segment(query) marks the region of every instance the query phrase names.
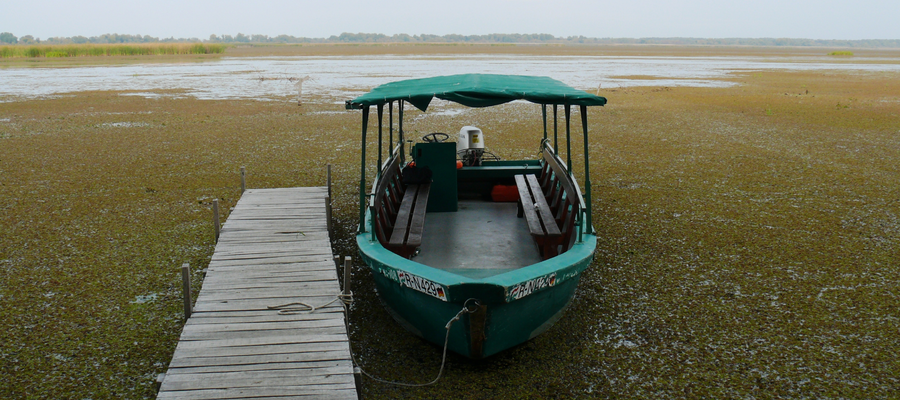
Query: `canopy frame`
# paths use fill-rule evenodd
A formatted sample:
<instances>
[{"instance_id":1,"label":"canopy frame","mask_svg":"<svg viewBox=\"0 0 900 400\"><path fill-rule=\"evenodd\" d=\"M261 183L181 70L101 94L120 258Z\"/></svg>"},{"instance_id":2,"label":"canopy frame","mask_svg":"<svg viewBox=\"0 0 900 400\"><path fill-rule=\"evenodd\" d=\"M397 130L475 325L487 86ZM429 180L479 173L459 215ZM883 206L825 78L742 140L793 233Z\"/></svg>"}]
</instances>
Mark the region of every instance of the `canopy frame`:
<instances>
[{"instance_id":1,"label":"canopy frame","mask_svg":"<svg viewBox=\"0 0 900 400\"><path fill-rule=\"evenodd\" d=\"M568 173L572 175L571 140L571 105L579 106L582 125L584 161L584 207L585 219L583 233L592 234L592 196L590 173L587 110L588 106L606 105L606 99L570 87L550 78L544 77L468 74L393 82L377 87L370 92L345 103L346 109L362 109L361 147L359 233L366 233L365 218L368 196L373 195L366 192L366 140L370 106L376 106L378 122L378 166L375 174L376 178L380 176L382 164L383 121L384 105L388 105L389 130L388 153L393 152L394 131L393 110L394 101L398 101L398 128L397 147L401 163L405 163L405 147L403 125L404 103L408 101L424 113L434 97L473 107L486 107L516 100L525 100L541 105L544 142L548 141L548 104L553 108L553 153L559 157L558 136L558 119L557 107L561 104L564 108L566 143L566 164ZM548 90L533 92L505 87L498 87L498 83L508 84L519 83L530 89L541 88ZM460 90L434 90L447 88L448 82L457 82L454 86L460 86ZM483 82L485 87L471 86ZM389 154L388 159L395 155Z\"/></svg>"}]
</instances>

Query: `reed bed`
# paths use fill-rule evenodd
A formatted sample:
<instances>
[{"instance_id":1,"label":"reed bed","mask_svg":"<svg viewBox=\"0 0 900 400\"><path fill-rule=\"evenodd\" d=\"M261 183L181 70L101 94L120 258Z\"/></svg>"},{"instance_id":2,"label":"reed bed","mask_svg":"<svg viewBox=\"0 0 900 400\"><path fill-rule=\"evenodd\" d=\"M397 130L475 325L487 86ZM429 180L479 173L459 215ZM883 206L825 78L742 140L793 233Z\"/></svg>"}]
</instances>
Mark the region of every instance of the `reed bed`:
<instances>
[{"instance_id":1,"label":"reed bed","mask_svg":"<svg viewBox=\"0 0 900 400\"><path fill-rule=\"evenodd\" d=\"M80 57L129 56L169 55L208 54L223 54L227 45L219 44L187 43L166 44L160 43L152 44L110 44L106 45L94 44L48 45L35 45L31 46L15 45L0 46L0 58L47 58Z\"/></svg>"},{"instance_id":2,"label":"reed bed","mask_svg":"<svg viewBox=\"0 0 900 400\"><path fill-rule=\"evenodd\" d=\"M362 398L892 398L896 393L900 344L897 339L900 230L900 124L900 77L896 73L774 72L736 74L733 88L639 88L604 90L609 106L591 111L594 223L599 236L597 253L564 317L544 335L486 360L470 361L450 354L442 381L427 388L401 388L363 379ZM154 398L153 379L168 366L182 327L179 266L185 261L192 265L194 291L199 290L214 244L209 203L216 198L225 211L239 199L239 167L247 166L249 188L323 185L325 161L333 164L337 254L352 255L357 212L359 112L345 112L335 99L310 97L301 108L292 101L200 101L161 91L156 98L125 96L116 92L85 92L41 100L0 103L0 322L0 398ZM367 268L354 265L354 298L350 316L351 344L364 368L386 379L425 383L437 374L442 351L401 329L381 307ZM409 108L405 127L411 137L473 123L486 131L489 148L509 159L536 153L540 112L529 104L507 104L497 109L464 111L423 118Z\"/></svg>"}]
</instances>

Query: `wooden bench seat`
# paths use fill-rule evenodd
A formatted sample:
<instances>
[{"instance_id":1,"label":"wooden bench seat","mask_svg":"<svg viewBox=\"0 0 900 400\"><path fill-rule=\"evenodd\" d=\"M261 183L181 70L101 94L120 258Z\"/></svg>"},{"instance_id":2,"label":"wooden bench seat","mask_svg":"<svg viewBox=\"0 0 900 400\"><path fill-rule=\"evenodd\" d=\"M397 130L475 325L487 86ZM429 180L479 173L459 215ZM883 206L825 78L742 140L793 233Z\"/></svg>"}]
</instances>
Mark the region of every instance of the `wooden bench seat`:
<instances>
[{"instance_id":1,"label":"wooden bench seat","mask_svg":"<svg viewBox=\"0 0 900 400\"><path fill-rule=\"evenodd\" d=\"M416 249L421 245L424 228L425 216L431 184L426 182L425 184L413 184L407 185L394 223L392 233L386 247L390 250L405 258L410 258L415 255Z\"/></svg>"},{"instance_id":2,"label":"wooden bench seat","mask_svg":"<svg viewBox=\"0 0 900 400\"><path fill-rule=\"evenodd\" d=\"M561 243L563 236L539 183L535 175L530 174L526 175L514 175L519 193L518 210L518 218L525 217L528 224L530 233L538 246L542 258L546 259L556 256L558 252L557 248Z\"/></svg>"},{"instance_id":3,"label":"wooden bench seat","mask_svg":"<svg viewBox=\"0 0 900 400\"><path fill-rule=\"evenodd\" d=\"M420 246L424 229L425 216L431 184L406 185L402 184L401 171L398 158L394 158L387 162L377 183L374 190L374 197L370 204L373 214L373 230L378 241L386 248L405 258L411 258Z\"/></svg>"},{"instance_id":4,"label":"wooden bench seat","mask_svg":"<svg viewBox=\"0 0 900 400\"><path fill-rule=\"evenodd\" d=\"M575 240L576 218L580 210L580 195L563 165L549 148L543 148L543 163L539 177L532 175L516 175L515 178L520 197L518 216L526 218L530 232L536 243L543 259L547 259L563 253L571 247Z\"/></svg>"}]
</instances>

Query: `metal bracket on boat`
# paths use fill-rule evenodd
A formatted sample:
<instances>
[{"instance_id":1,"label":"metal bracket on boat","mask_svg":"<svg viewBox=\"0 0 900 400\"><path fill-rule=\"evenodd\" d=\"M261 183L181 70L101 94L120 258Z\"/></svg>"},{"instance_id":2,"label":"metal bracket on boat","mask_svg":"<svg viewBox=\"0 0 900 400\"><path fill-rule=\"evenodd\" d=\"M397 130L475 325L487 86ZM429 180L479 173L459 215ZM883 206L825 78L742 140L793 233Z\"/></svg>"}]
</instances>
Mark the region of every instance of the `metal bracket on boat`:
<instances>
[{"instance_id":1,"label":"metal bracket on boat","mask_svg":"<svg viewBox=\"0 0 900 400\"><path fill-rule=\"evenodd\" d=\"M470 298L465 301L464 306L465 312L470 314L476 312L481 305L480 301L474 298ZM474 308L470 308L470 302L472 302L474 306Z\"/></svg>"},{"instance_id":2,"label":"metal bracket on boat","mask_svg":"<svg viewBox=\"0 0 900 400\"><path fill-rule=\"evenodd\" d=\"M374 242L377 240L376 233L375 225L374 204L375 192L371 193L367 193L365 196L368 198L366 202L367 208L372 209L372 218L370 218L370 224L369 229L371 233L371 241Z\"/></svg>"},{"instance_id":3,"label":"metal bracket on boat","mask_svg":"<svg viewBox=\"0 0 900 400\"><path fill-rule=\"evenodd\" d=\"M576 217L575 226L576 224L578 234L577 239L578 244L583 242L583 236L584 228L583 230L584 220L583 215L585 211L583 208L579 207L579 211Z\"/></svg>"},{"instance_id":4,"label":"metal bracket on boat","mask_svg":"<svg viewBox=\"0 0 900 400\"><path fill-rule=\"evenodd\" d=\"M449 335L449 330L453 323L459 320L465 314L473 314L478 311L481 304L479 300L474 298L468 298L464 304L463 308L447 323L445 327L448 331ZM470 302L474 303L474 308L470 309Z\"/></svg>"}]
</instances>

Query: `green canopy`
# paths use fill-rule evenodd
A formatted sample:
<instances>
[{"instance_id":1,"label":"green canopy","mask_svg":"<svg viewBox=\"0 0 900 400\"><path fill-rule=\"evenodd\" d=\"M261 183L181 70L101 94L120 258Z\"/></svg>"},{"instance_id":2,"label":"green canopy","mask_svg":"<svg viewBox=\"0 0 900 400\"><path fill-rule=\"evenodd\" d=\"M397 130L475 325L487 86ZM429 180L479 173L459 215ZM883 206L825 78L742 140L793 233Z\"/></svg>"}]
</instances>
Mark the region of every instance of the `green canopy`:
<instances>
[{"instance_id":1,"label":"green canopy","mask_svg":"<svg viewBox=\"0 0 900 400\"><path fill-rule=\"evenodd\" d=\"M485 107L497 105L520 99L539 104L602 106L606 104L606 98L575 89L549 77L487 74L463 74L392 82L376 87L368 93L346 102L347 109L386 104L393 101L405 100L424 112L434 97L472 107Z\"/></svg>"}]
</instances>

